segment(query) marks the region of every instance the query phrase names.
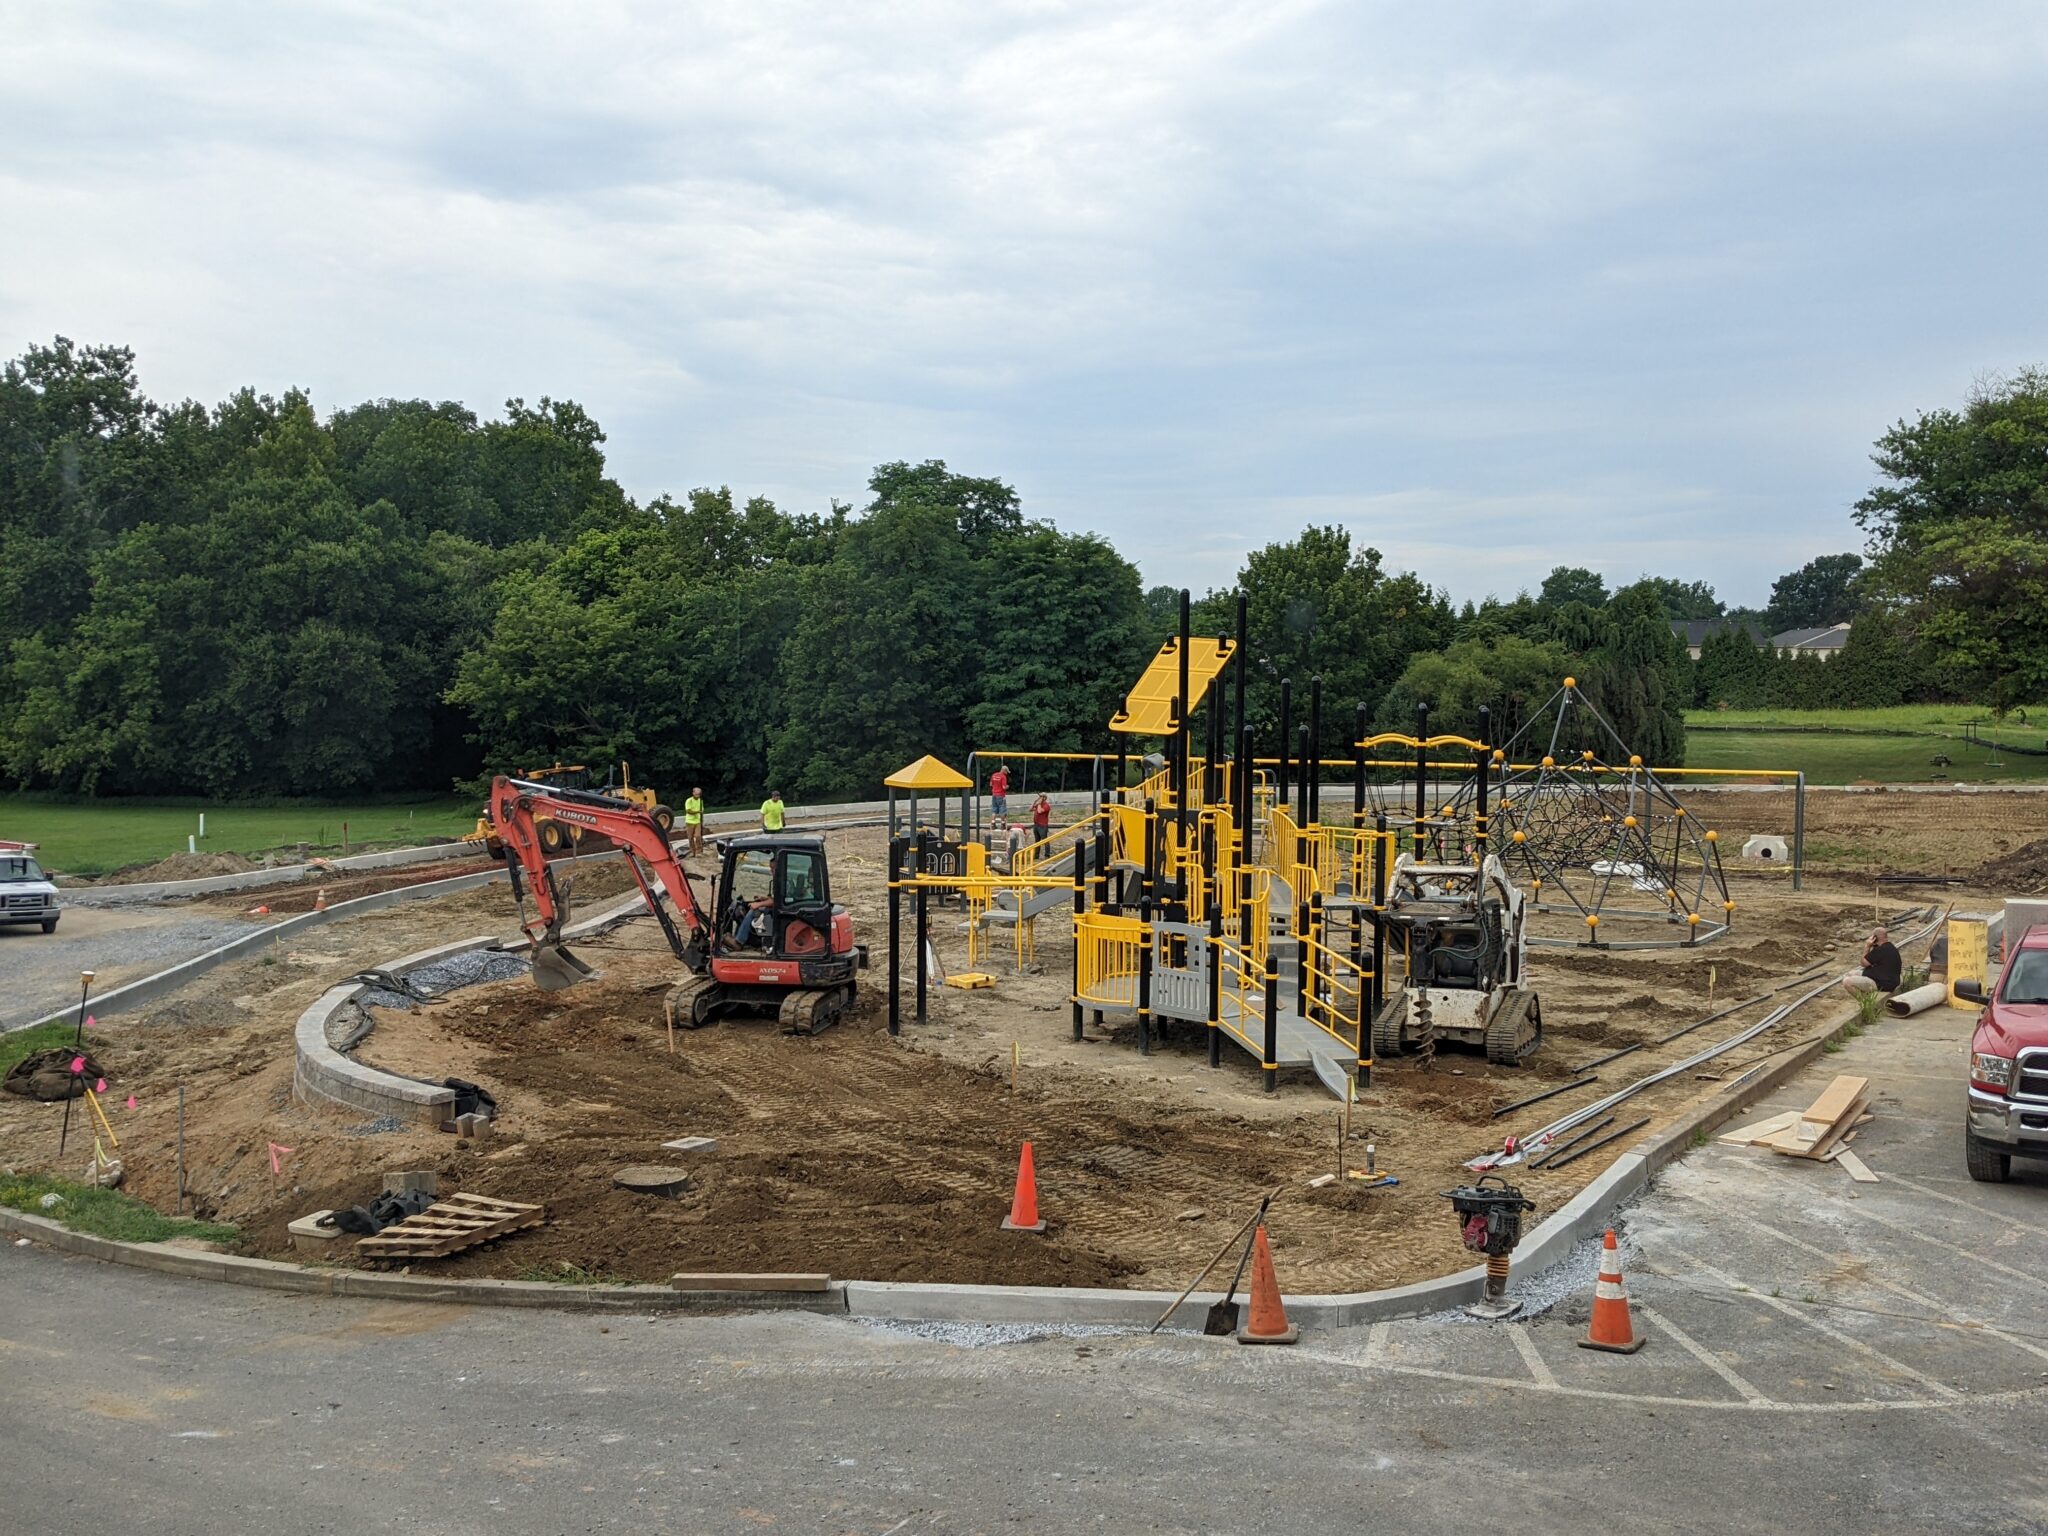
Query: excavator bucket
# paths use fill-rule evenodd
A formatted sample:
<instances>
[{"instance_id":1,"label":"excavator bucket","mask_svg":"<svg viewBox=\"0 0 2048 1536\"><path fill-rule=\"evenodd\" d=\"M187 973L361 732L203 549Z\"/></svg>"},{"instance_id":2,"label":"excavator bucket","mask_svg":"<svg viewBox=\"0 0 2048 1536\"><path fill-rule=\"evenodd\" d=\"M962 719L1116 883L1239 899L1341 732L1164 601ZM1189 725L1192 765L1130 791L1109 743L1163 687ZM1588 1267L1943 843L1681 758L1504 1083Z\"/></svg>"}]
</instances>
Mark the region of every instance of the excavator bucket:
<instances>
[{"instance_id":1,"label":"excavator bucket","mask_svg":"<svg viewBox=\"0 0 2048 1536\"><path fill-rule=\"evenodd\" d=\"M538 942L533 947L530 960L532 978L539 989L548 992L564 990L591 978L596 971L565 946L557 942Z\"/></svg>"}]
</instances>

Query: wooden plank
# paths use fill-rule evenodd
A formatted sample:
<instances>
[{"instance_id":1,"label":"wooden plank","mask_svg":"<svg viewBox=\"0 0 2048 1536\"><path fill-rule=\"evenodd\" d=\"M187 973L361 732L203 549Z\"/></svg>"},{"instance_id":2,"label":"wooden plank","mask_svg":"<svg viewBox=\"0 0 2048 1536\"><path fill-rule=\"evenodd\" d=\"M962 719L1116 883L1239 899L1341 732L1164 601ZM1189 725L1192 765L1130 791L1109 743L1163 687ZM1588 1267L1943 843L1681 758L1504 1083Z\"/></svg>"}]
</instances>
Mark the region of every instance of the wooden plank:
<instances>
[{"instance_id":1,"label":"wooden plank","mask_svg":"<svg viewBox=\"0 0 2048 1536\"><path fill-rule=\"evenodd\" d=\"M1717 1140L1732 1145L1749 1145L1786 1129L1796 1123L1801 1117L1801 1111L1793 1110L1780 1113L1721 1135Z\"/></svg>"},{"instance_id":2,"label":"wooden plank","mask_svg":"<svg viewBox=\"0 0 2048 1536\"><path fill-rule=\"evenodd\" d=\"M1869 1086L1867 1078L1841 1074L1835 1078L1809 1108L1801 1114L1805 1121L1822 1125L1832 1125L1844 1118L1856 1100L1867 1092Z\"/></svg>"},{"instance_id":3,"label":"wooden plank","mask_svg":"<svg viewBox=\"0 0 2048 1536\"><path fill-rule=\"evenodd\" d=\"M1839 1152L1837 1160L1841 1166L1847 1170L1854 1181L1860 1183L1873 1183L1880 1182L1879 1177L1867 1167L1854 1152L1845 1149Z\"/></svg>"}]
</instances>

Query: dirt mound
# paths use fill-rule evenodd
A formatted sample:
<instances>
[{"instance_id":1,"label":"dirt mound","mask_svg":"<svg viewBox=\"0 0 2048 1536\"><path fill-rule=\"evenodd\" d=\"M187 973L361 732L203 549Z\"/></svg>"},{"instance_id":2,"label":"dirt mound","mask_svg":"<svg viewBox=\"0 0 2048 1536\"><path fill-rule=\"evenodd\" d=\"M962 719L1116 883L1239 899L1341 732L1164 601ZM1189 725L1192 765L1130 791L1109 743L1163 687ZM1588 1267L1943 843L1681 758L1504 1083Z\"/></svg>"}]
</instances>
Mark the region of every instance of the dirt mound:
<instances>
[{"instance_id":1,"label":"dirt mound","mask_svg":"<svg viewBox=\"0 0 2048 1536\"><path fill-rule=\"evenodd\" d=\"M245 872L263 867L259 862L237 853L197 853L179 852L152 863L124 866L105 878L104 884L135 884L203 878Z\"/></svg>"},{"instance_id":2,"label":"dirt mound","mask_svg":"<svg viewBox=\"0 0 2048 1536\"><path fill-rule=\"evenodd\" d=\"M2048 893L2048 837L2032 841L2011 852L1978 866L1968 878L1972 884L2024 894Z\"/></svg>"}]
</instances>

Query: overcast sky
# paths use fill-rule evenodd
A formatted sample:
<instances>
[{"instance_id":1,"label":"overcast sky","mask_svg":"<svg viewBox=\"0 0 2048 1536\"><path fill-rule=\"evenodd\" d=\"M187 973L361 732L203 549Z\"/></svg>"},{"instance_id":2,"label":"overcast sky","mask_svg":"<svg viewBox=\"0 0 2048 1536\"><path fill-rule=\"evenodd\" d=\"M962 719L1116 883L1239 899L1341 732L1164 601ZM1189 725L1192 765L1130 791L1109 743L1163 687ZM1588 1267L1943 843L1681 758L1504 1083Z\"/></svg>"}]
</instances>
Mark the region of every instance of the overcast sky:
<instances>
[{"instance_id":1,"label":"overcast sky","mask_svg":"<svg viewBox=\"0 0 2048 1536\"><path fill-rule=\"evenodd\" d=\"M0 4L0 352L62 335L135 347L145 389L165 399L306 386L322 411L379 396L457 398L488 414L509 396L576 398L605 425L612 470L636 497L718 483L804 511L861 496L874 462L932 458L1015 483L1029 513L1110 537L1155 583L1226 585L1247 547L1333 521L1462 599L1532 586L1556 563L1707 579L1731 602L1762 602L1774 577L1817 554L1861 546L1847 508L1871 482L1870 441L1899 416L1961 400L1976 378L2048 359L2048 5L2025 3L1594 5L1551 3L1091 3L598 5Z\"/></svg>"}]
</instances>

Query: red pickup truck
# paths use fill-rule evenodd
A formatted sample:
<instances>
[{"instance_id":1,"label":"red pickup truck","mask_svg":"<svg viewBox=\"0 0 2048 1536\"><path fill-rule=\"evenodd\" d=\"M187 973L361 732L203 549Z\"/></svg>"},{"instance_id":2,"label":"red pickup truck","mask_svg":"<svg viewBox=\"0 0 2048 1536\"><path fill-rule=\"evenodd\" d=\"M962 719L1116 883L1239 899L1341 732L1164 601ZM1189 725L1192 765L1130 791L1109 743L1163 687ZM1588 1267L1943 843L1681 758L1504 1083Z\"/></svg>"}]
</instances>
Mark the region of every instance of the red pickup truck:
<instances>
[{"instance_id":1,"label":"red pickup truck","mask_svg":"<svg viewBox=\"0 0 2048 1536\"><path fill-rule=\"evenodd\" d=\"M1975 980L1959 980L1954 987L1957 998L1985 1004L1971 1042L1966 1133L1966 1165L1973 1180L2002 1183L2008 1176L2013 1154L2048 1158L2048 924L2037 924L2008 947L2007 961L1990 996Z\"/></svg>"}]
</instances>

